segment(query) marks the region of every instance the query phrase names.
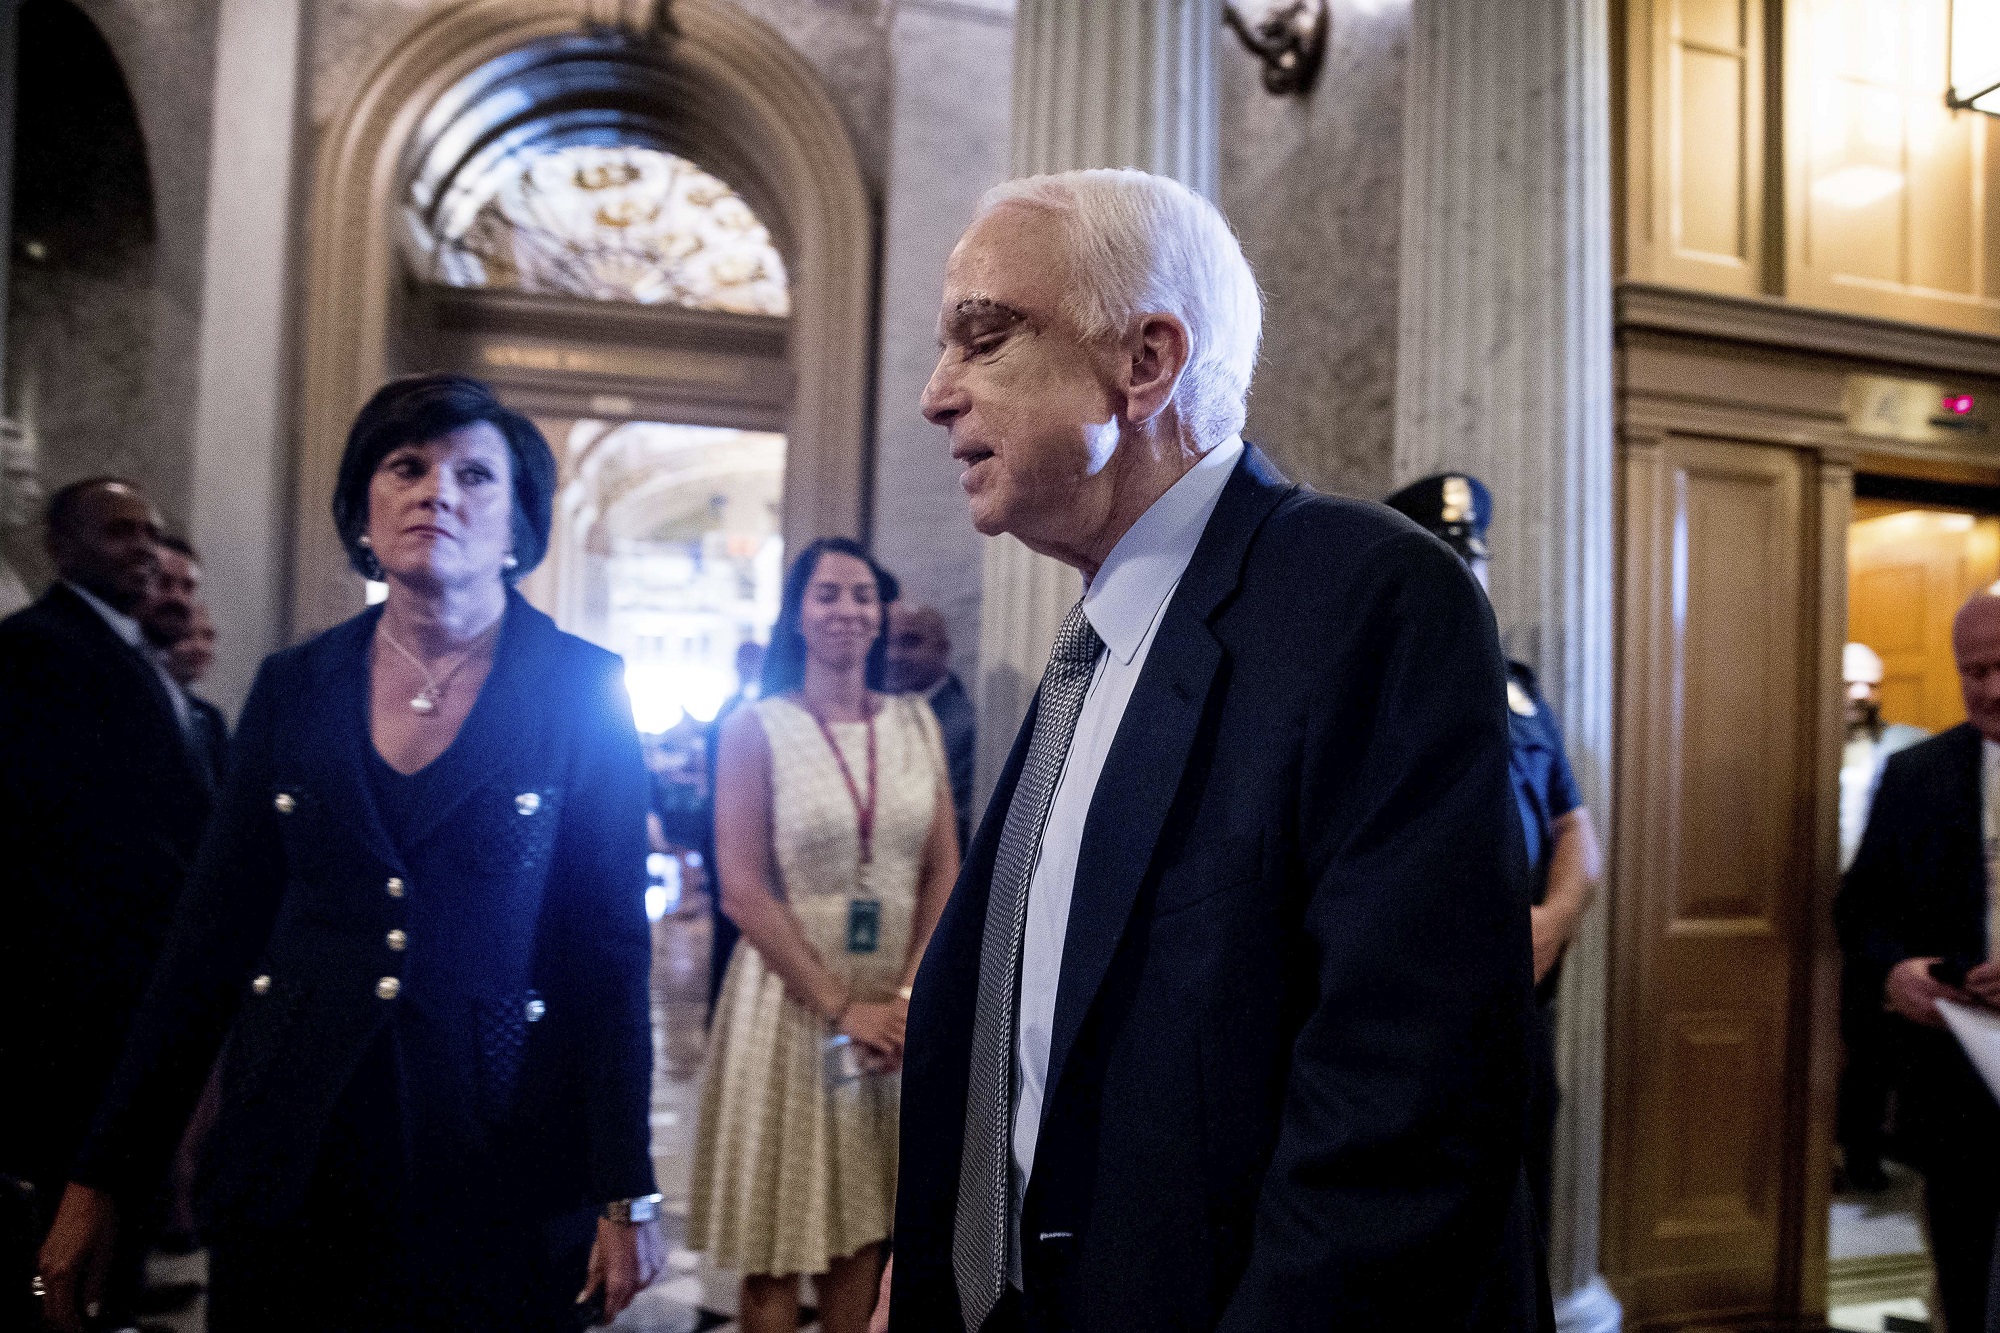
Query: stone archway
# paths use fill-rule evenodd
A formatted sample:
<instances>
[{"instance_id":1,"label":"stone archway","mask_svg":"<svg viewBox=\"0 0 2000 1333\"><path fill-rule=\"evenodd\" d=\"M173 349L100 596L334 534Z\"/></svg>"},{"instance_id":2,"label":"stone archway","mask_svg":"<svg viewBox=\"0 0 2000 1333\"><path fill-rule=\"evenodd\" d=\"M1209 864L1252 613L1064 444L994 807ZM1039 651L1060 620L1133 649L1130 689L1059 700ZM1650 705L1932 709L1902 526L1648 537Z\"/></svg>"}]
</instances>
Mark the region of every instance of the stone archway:
<instances>
[{"instance_id":1,"label":"stone archway","mask_svg":"<svg viewBox=\"0 0 2000 1333\"><path fill-rule=\"evenodd\" d=\"M683 0L674 10L682 33L657 71L657 89L684 109L677 121L691 151L734 170L770 222L791 271L790 374L784 526L788 543L863 530L866 404L873 247L870 208L855 155L837 111L808 64L778 34L724 0ZM508 61L569 60L596 39L581 34L575 0L466 0L427 19L381 60L327 135L317 164L310 218L296 481L292 630L299 637L346 618L363 603L361 585L348 569L326 510L351 414L392 368L407 306L398 229L408 186L475 75Z\"/></svg>"}]
</instances>

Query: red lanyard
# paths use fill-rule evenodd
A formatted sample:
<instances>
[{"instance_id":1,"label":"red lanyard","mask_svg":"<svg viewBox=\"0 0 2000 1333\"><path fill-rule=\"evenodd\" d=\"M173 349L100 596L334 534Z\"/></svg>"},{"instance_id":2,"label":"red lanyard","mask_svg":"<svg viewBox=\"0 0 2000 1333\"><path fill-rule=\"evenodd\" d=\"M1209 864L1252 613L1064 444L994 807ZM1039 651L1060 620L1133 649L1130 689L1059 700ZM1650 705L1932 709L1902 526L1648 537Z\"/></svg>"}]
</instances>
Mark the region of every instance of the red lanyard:
<instances>
[{"instance_id":1,"label":"red lanyard","mask_svg":"<svg viewBox=\"0 0 2000 1333\"><path fill-rule=\"evenodd\" d=\"M856 811L860 863L865 866L872 862L872 842L877 802L877 751L875 717L871 710L866 718L867 784L865 800L829 725L809 703L806 708L817 724L834 758Z\"/></svg>"}]
</instances>

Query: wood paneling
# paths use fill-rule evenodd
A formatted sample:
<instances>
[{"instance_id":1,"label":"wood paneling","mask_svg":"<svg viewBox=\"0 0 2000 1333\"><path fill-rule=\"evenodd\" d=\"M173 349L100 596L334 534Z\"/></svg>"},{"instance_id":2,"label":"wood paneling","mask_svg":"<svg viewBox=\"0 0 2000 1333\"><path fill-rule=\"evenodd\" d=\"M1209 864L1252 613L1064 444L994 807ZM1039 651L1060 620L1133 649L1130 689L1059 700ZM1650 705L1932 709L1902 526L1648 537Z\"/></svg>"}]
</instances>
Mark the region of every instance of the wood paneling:
<instances>
[{"instance_id":1,"label":"wood paneling","mask_svg":"<svg viewBox=\"0 0 2000 1333\"><path fill-rule=\"evenodd\" d=\"M1849 603L1848 637L1874 649L1883 658L1882 711L1885 721L1909 723L1937 733L1964 720L1965 714L1951 644L1951 625L1957 609L1970 594L2000 578L2000 519L1922 509L1879 501L1857 503L1857 519L1848 533Z\"/></svg>"},{"instance_id":2,"label":"wood paneling","mask_svg":"<svg viewBox=\"0 0 2000 1333\"><path fill-rule=\"evenodd\" d=\"M1624 84L1627 90L1625 250L1627 277L1744 295L1761 290L1764 216L1764 0L1630 0L1625 17Z\"/></svg>"},{"instance_id":3,"label":"wood paneling","mask_svg":"<svg viewBox=\"0 0 2000 1333\"><path fill-rule=\"evenodd\" d=\"M1794 300L1862 313L1986 332L2000 330L2000 146L1993 117L1947 108L1949 0L1788 0L1786 10L1786 294Z\"/></svg>"},{"instance_id":4,"label":"wood paneling","mask_svg":"<svg viewBox=\"0 0 2000 1333\"><path fill-rule=\"evenodd\" d=\"M1820 715L1810 685L1821 673L1819 582L1822 519L1816 455L1798 449L1664 432L1625 446L1624 568L1613 1020L1609 1086L1605 1267L1637 1328L1699 1318L1793 1314L1800 1308L1795 1255L1804 1196L1795 1122L1807 1077L1806 997L1815 878Z\"/></svg>"},{"instance_id":5,"label":"wood paneling","mask_svg":"<svg viewBox=\"0 0 2000 1333\"><path fill-rule=\"evenodd\" d=\"M1987 333L2000 333L2000 119L1947 107L1949 0L1624 0L1618 7L1621 276L1634 281L1733 295L1768 295L1833 310ZM1782 28L1783 59L1771 59Z\"/></svg>"}]
</instances>

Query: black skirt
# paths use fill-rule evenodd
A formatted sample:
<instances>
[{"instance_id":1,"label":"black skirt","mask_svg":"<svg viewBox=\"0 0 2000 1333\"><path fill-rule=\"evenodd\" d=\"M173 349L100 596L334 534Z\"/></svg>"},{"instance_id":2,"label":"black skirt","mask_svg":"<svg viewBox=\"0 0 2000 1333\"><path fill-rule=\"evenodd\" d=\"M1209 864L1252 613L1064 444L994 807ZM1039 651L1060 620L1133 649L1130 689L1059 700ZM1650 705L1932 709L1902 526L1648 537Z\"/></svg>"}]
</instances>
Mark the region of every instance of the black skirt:
<instances>
[{"instance_id":1,"label":"black skirt","mask_svg":"<svg viewBox=\"0 0 2000 1333\"><path fill-rule=\"evenodd\" d=\"M279 1227L210 1237L209 1333L430 1333L536 1333L577 1328L573 1300L583 1285L595 1220L588 1209L559 1216L535 1216L510 1197L507 1163L466 1158L444 1168L418 1159L407 1142L393 1026L376 1041L338 1105L325 1133L310 1190L297 1215Z\"/></svg>"}]
</instances>

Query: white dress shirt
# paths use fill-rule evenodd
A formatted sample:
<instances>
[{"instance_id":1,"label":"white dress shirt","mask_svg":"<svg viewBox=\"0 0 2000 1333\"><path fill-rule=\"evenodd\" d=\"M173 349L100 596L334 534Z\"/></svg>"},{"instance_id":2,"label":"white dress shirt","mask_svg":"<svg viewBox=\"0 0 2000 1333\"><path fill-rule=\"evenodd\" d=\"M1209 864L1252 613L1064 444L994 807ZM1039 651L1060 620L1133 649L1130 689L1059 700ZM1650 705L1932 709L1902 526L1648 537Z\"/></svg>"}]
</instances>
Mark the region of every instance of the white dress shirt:
<instances>
[{"instance_id":1,"label":"white dress shirt","mask_svg":"<svg viewBox=\"0 0 2000 1333\"><path fill-rule=\"evenodd\" d=\"M158 676L174 711L176 723L185 737L190 727L192 708L178 682L170 675L146 638L142 627L136 619L118 611L81 585L65 579L64 584L98 613L115 635L136 651Z\"/></svg>"},{"instance_id":2,"label":"white dress shirt","mask_svg":"<svg viewBox=\"0 0 2000 1333\"><path fill-rule=\"evenodd\" d=\"M1056 999L1079 850L1091 801L1107 756L1167 606L1244 448L1234 437L1211 451L1142 514L1114 546L1083 597L1084 613L1104 643L1059 778L1028 891L1016 1030L1012 1184L1018 1219L1034 1160L1044 1096ZM1021 1286L1020 1245L1009 1245L1014 1285Z\"/></svg>"},{"instance_id":3,"label":"white dress shirt","mask_svg":"<svg viewBox=\"0 0 2000 1333\"><path fill-rule=\"evenodd\" d=\"M1983 840L1988 902L1988 959L1994 959L2000 952L1995 946L2000 944L2000 745L1990 739L1982 739L1982 765L1981 772Z\"/></svg>"}]
</instances>

